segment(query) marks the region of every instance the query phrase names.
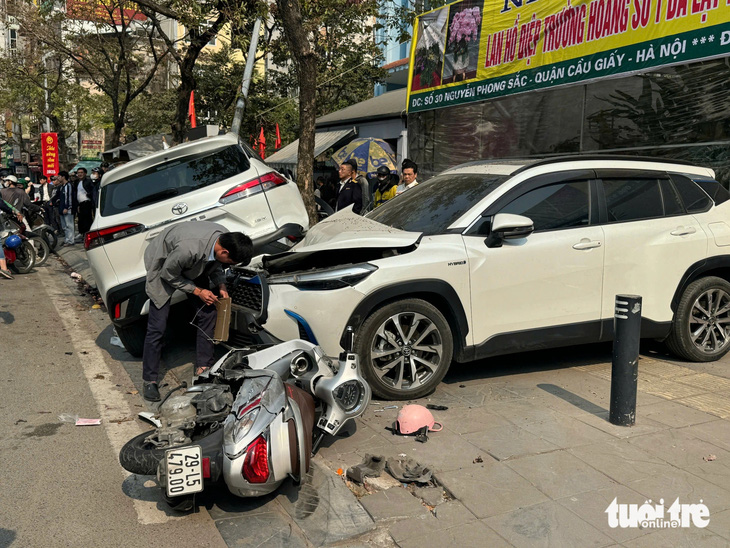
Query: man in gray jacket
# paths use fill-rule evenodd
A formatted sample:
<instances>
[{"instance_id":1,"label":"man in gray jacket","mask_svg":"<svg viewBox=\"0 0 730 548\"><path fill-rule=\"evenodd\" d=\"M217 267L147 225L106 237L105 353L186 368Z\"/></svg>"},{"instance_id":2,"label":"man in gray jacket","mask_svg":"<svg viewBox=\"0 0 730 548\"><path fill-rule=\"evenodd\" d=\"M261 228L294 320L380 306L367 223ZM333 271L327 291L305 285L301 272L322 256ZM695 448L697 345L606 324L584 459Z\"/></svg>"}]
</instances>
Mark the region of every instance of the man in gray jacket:
<instances>
[{"instance_id":1,"label":"man in gray jacket","mask_svg":"<svg viewBox=\"0 0 730 548\"><path fill-rule=\"evenodd\" d=\"M176 290L180 290L196 301L197 312L194 319L198 328L196 344L196 376L213 364L214 352L212 337L216 320L216 303L219 297L228 297L222 265L243 263L247 265L252 256L253 246L249 237L239 232L229 233L225 227L211 222L197 221L178 223L162 231L149 245L144 254L144 260L147 271L145 290L151 301L143 353L143 395L146 400L159 402L160 396L157 384L163 338L169 313L171 296Z\"/></svg>"}]
</instances>

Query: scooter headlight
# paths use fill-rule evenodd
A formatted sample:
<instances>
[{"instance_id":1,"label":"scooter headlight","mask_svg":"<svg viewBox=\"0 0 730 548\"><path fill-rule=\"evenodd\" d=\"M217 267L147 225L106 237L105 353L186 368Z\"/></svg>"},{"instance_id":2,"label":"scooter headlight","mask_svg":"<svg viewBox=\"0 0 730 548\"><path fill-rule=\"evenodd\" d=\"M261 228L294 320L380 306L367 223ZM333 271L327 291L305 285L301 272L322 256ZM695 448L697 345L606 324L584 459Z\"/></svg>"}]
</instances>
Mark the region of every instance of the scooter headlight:
<instances>
[{"instance_id":1,"label":"scooter headlight","mask_svg":"<svg viewBox=\"0 0 730 548\"><path fill-rule=\"evenodd\" d=\"M350 413L359 407L363 400L364 394L364 388L358 380L350 380L339 386L335 391L334 396L336 400L346 413Z\"/></svg>"},{"instance_id":2,"label":"scooter headlight","mask_svg":"<svg viewBox=\"0 0 730 548\"><path fill-rule=\"evenodd\" d=\"M260 410L261 398L258 398L245 407L242 407L236 415L230 414L226 419L224 423L224 441L230 443L237 443L243 439L249 432L259 414Z\"/></svg>"}]
</instances>

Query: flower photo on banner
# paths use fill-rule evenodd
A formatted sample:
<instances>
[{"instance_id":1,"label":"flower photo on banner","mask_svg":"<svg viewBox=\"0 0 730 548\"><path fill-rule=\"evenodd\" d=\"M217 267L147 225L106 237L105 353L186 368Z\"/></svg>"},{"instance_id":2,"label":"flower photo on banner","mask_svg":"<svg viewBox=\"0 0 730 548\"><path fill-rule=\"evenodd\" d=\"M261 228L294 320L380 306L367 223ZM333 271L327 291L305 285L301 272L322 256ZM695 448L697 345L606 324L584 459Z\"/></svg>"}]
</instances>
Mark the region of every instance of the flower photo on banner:
<instances>
[{"instance_id":1,"label":"flower photo on banner","mask_svg":"<svg viewBox=\"0 0 730 548\"><path fill-rule=\"evenodd\" d=\"M480 5L476 1L468 0L451 5L446 49L445 64L443 76L443 83L455 82L475 78L477 69L482 16Z\"/></svg>"},{"instance_id":2,"label":"flower photo on banner","mask_svg":"<svg viewBox=\"0 0 730 548\"><path fill-rule=\"evenodd\" d=\"M411 89L416 90L425 89L441 85L441 75L443 67L444 57L446 27L448 16L448 7L423 15L419 20Z\"/></svg>"}]
</instances>

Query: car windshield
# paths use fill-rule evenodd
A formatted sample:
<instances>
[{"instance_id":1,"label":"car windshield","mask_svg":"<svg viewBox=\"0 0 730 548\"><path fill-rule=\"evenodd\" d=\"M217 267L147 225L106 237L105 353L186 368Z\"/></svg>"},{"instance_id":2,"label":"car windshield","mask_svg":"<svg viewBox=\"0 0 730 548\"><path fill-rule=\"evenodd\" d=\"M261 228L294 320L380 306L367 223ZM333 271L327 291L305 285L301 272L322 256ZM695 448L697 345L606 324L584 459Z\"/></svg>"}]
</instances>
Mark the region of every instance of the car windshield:
<instances>
[{"instance_id":1,"label":"car windshield","mask_svg":"<svg viewBox=\"0 0 730 548\"><path fill-rule=\"evenodd\" d=\"M251 164L239 146L233 145L215 151L179 158L150 168L102 187L100 205L101 215L107 216L127 211L153 203L191 192L234 176L249 169Z\"/></svg>"},{"instance_id":2,"label":"car windshield","mask_svg":"<svg viewBox=\"0 0 730 548\"><path fill-rule=\"evenodd\" d=\"M389 226L407 231L435 234L445 233L450 225L479 201L507 180L508 175L480 174L450 174L446 173L435 177L405 192L369 213L368 218Z\"/></svg>"}]
</instances>

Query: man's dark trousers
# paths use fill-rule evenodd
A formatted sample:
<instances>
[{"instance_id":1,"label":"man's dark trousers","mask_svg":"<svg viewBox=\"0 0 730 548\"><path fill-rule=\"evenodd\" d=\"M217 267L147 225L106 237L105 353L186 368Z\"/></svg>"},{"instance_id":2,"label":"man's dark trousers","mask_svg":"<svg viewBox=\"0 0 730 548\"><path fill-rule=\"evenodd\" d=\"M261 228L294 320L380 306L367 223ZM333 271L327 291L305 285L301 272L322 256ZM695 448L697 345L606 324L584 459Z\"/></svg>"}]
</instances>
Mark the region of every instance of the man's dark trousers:
<instances>
[{"instance_id":1,"label":"man's dark trousers","mask_svg":"<svg viewBox=\"0 0 730 548\"><path fill-rule=\"evenodd\" d=\"M150 308L148 318L148 323L143 352L143 380L149 382L156 382L158 378L159 366L161 358L162 344L171 305L169 299L164 306L158 309L150 300ZM211 340L213 336L217 317L217 311L215 305L205 305L198 297L190 296L189 300L197 312L194 322L197 326L196 351L196 360L195 367L210 367L214 362L214 345Z\"/></svg>"},{"instance_id":2,"label":"man's dark trousers","mask_svg":"<svg viewBox=\"0 0 730 548\"><path fill-rule=\"evenodd\" d=\"M87 200L78 204L78 229L80 234L82 235L89 231L93 221L93 204L91 200Z\"/></svg>"}]
</instances>

